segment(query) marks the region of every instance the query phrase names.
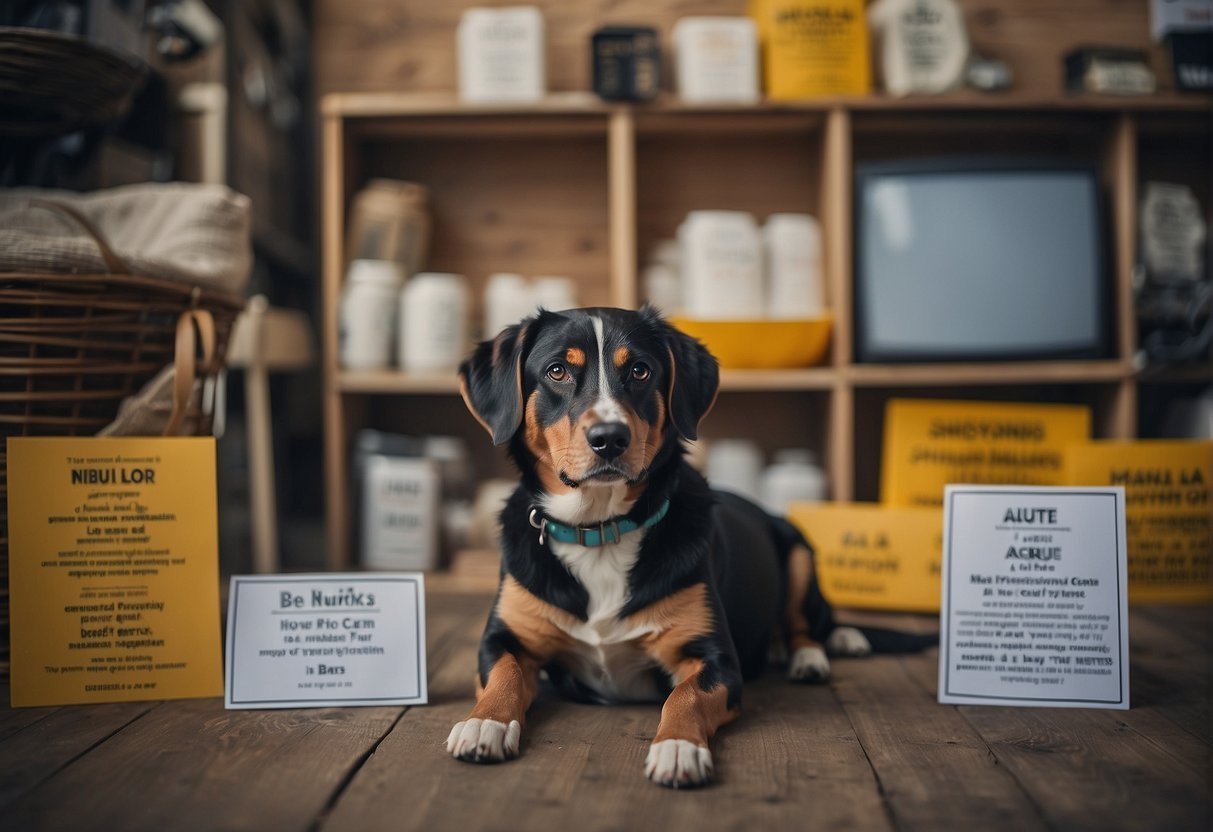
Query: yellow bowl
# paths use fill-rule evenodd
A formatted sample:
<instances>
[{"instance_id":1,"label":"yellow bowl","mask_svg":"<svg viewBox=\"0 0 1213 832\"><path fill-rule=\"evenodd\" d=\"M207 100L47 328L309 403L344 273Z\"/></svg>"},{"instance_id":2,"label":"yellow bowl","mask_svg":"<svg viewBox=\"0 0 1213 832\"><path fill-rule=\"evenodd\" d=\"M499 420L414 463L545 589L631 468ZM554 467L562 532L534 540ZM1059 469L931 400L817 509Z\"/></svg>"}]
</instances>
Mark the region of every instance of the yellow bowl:
<instances>
[{"instance_id":1,"label":"yellow bowl","mask_svg":"<svg viewBox=\"0 0 1213 832\"><path fill-rule=\"evenodd\" d=\"M704 320L675 317L670 319L671 323L685 333L702 341L716 357L724 369L773 369L806 367L821 363L827 354L833 318L827 316L813 319L765 320Z\"/></svg>"}]
</instances>

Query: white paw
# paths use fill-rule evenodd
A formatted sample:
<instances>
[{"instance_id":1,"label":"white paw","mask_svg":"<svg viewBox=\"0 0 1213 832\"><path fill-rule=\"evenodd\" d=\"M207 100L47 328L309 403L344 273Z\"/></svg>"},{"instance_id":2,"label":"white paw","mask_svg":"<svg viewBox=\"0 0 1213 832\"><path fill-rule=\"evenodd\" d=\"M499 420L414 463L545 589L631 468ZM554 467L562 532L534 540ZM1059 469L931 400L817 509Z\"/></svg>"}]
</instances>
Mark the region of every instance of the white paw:
<instances>
[{"instance_id":1,"label":"white paw","mask_svg":"<svg viewBox=\"0 0 1213 832\"><path fill-rule=\"evenodd\" d=\"M873 649L867 638L857 629L850 627L837 627L830 635L826 642L826 648L832 654L841 656L858 657L870 655Z\"/></svg>"},{"instance_id":2,"label":"white paw","mask_svg":"<svg viewBox=\"0 0 1213 832\"><path fill-rule=\"evenodd\" d=\"M511 721L508 726L500 721L488 719L469 719L455 724L446 741L446 749L451 755L460 760L485 763L498 762L518 756L521 728L519 721Z\"/></svg>"},{"instance_id":3,"label":"white paw","mask_svg":"<svg viewBox=\"0 0 1213 832\"><path fill-rule=\"evenodd\" d=\"M653 743L650 748L645 765L645 773L647 778L659 784L675 788L687 788L705 785L711 780L713 769L712 757L709 749L684 740L672 739Z\"/></svg>"},{"instance_id":4,"label":"white paw","mask_svg":"<svg viewBox=\"0 0 1213 832\"><path fill-rule=\"evenodd\" d=\"M829 679L830 673L830 666L825 651L820 647L798 647L793 654L788 667L788 678L793 681L812 682L823 682Z\"/></svg>"}]
</instances>

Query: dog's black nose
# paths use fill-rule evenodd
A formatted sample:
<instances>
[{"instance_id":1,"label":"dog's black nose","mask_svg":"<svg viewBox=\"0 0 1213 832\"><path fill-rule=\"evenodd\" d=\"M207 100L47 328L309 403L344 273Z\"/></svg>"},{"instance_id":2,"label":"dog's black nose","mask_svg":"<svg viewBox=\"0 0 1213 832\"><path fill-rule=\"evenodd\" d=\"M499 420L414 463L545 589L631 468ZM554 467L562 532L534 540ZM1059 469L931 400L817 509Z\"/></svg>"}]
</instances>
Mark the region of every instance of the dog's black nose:
<instances>
[{"instance_id":1,"label":"dog's black nose","mask_svg":"<svg viewBox=\"0 0 1213 832\"><path fill-rule=\"evenodd\" d=\"M631 435L629 427L624 422L602 422L589 427L586 432L587 440L592 450L598 455L606 460L610 460L619 456L626 450L630 443Z\"/></svg>"}]
</instances>

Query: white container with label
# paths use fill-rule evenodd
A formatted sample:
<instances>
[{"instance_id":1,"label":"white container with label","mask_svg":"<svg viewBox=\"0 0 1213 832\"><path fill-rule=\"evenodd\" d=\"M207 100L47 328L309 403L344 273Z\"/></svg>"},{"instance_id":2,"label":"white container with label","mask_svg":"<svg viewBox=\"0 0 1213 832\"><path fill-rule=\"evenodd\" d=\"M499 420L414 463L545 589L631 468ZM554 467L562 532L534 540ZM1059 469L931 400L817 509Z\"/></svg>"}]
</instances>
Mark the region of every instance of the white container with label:
<instances>
[{"instance_id":1,"label":"white container with label","mask_svg":"<svg viewBox=\"0 0 1213 832\"><path fill-rule=\"evenodd\" d=\"M673 27L672 36L676 58L676 76L678 92L683 101L705 103L755 103L759 98L758 41L754 21L747 17L717 16L693 16L679 19Z\"/></svg>"},{"instance_id":2,"label":"white container with label","mask_svg":"<svg viewBox=\"0 0 1213 832\"><path fill-rule=\"evenodd\" d=\"M373 260L355 260L350 265L343 288L339 313L339 357L341 365L348 369L382 369L390 366L397 328L397 308L396 299L404 280L403 267L396 262Z\"/></svg>"},{"instance_id":3,"label":"white container with label","mask_svg":"<svg viewBox=\"0 0 1213 832\"><path fill-rule=\"evenodd\" d=\"M678 272L663 263L653 263L645 267L643 274L643 282L645 301L667 315L681 314L682 309L682 287Z\"/></svg>"},{"instance_id":4,"label":"white container with label","mask_svg":"<svg viewBox=\"0 0 1213 832\"><path fill-rule=\"evenodd\" d=\"M792 502L819 502L828 498L828 481L825 471L818 465L812 451L805 449L781 449L775 453L773 463L764 470L761 476L759 488L762 506L769 512L778 516L785 516Z\"/></svg>"},{"instance_id":5,"label":"white container with label","mask_svg":"<svg viewBox=\"0 0 1213 832\"><path fill-rule=\"evenodd\" d=\"M464 11L458 29L458 81L460 98L466 102L483 103L536 101L542 99L546 89L544 19L541 10L533 5L497 8L471 8Z\"/></svg>"},{"instance_id":6,"label":"white container with label","mask_svg":"<svg viewBox=\"0 0 1213 832\"><path fill-rule=\"evenodd\" d=\"M766 258L768 294L767 313L771 318L798 319L819 317L824 309L821 255L821 231L816 219L807 214L777 213L769 217L763 229Z\"/></svg>"},{"instance_id":7,"label":"white container with label","mask_svg":"<svg viewBox=\"0 0 1213 832\"><path fill-rule=\"evenodd\" d=\"M742 439L717 439L708 444L705 476L712 488L730 491L757 501L760 495L760 479L763 463L761 450L754 442Z\"/></svg>"},{"instance_id":8,"label":"white container with label","mask_svg":"<svg viewBox=\"0 0 1213 832\"><path fill-rule=\"evenodd\" d=\"M511 273L495 273L489 277L485 288L484 307L485 322L482 337L487 340L495 338L503 329L514 324L533 313L535 305L531 286L522 275Z\"/></svg>"},{"instance_id":9,"label":"white container with label","mask_svg":"<svg viewBox=\"0 0 1213 832\"><path fill-rule=\"evenodd\" d=\"M762 249L759 232L753 217L744 211L691 211L679 231L681 248L683 303L686 314L693 318L710 320L762 319L766 309L762 270Z\"/></svg>"},{"instance_id":10,"label":"white container with label","mask_svg":"<svg viewBox=\"0 0 1213 832\"><path fill-rule=\"evenodd\" d=\"M439 502L441 487L436 463L432 460L371 454L365 458L363 492L362 563L366 568L393 570L430 570L439 566L439 531L440 523Z\"/></svg>"},{"instance_id":11,"label":"white container with label","mask_svg":"<svg viewBox=\"0 0 1213 832\"><path fill-rule=\"evenodd\" d=\"M400 294L400 317L401 325L399 359L400 367L409 372L442 372L455 370L468 351L469 290L462 275L422 271L409 280Z\"/></svg>"},{"instance_id":12,"label":"white container with label","mask_svg":"<svg viewBox=\"0 0 1213 832\"><path fill-rule=\"evenodd\" d=\"M962 12L954 0L880 0L868 8L868 17L872 30L880 40L879 63L885 89L894 97L915 94L937 94L959 87L963 81L969 58L970 46Z\"/></svg>"},{"instance_id":13,"label":"white container with label","mask_svg":"<svg viewBox=\"0 0 1213 832\"><path fill-rule=\"evenodd\" d=\"M574 282L569 277L555 276L539 276L534 279L531 289L535 309L541 308L551 311L561 311L576 308L577 302Z\"/></svg>"}]
</instances>

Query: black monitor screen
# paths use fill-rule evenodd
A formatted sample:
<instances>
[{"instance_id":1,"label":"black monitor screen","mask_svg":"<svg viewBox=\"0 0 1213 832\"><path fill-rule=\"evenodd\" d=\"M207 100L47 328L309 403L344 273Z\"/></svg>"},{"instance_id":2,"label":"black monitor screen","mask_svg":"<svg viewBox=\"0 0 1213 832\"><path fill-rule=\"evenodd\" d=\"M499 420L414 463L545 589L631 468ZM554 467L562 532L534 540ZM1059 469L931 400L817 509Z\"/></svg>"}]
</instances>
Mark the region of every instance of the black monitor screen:
<instances>
[{"instance_id":1,"label":"black monitor screen","mask_svg":"<svg viewBox=\"0 0 1213 832\"><path fill-rule=\"evenodd\" d=\"M1077 167L970 166L955 162L931 164L919 161L902 165L874 165L860 171L856 182L856 311L857 355L860 361L979 360L1103 355L1106 343L1101 217L1095 171Z\"/></svg>"}]
</instances>

